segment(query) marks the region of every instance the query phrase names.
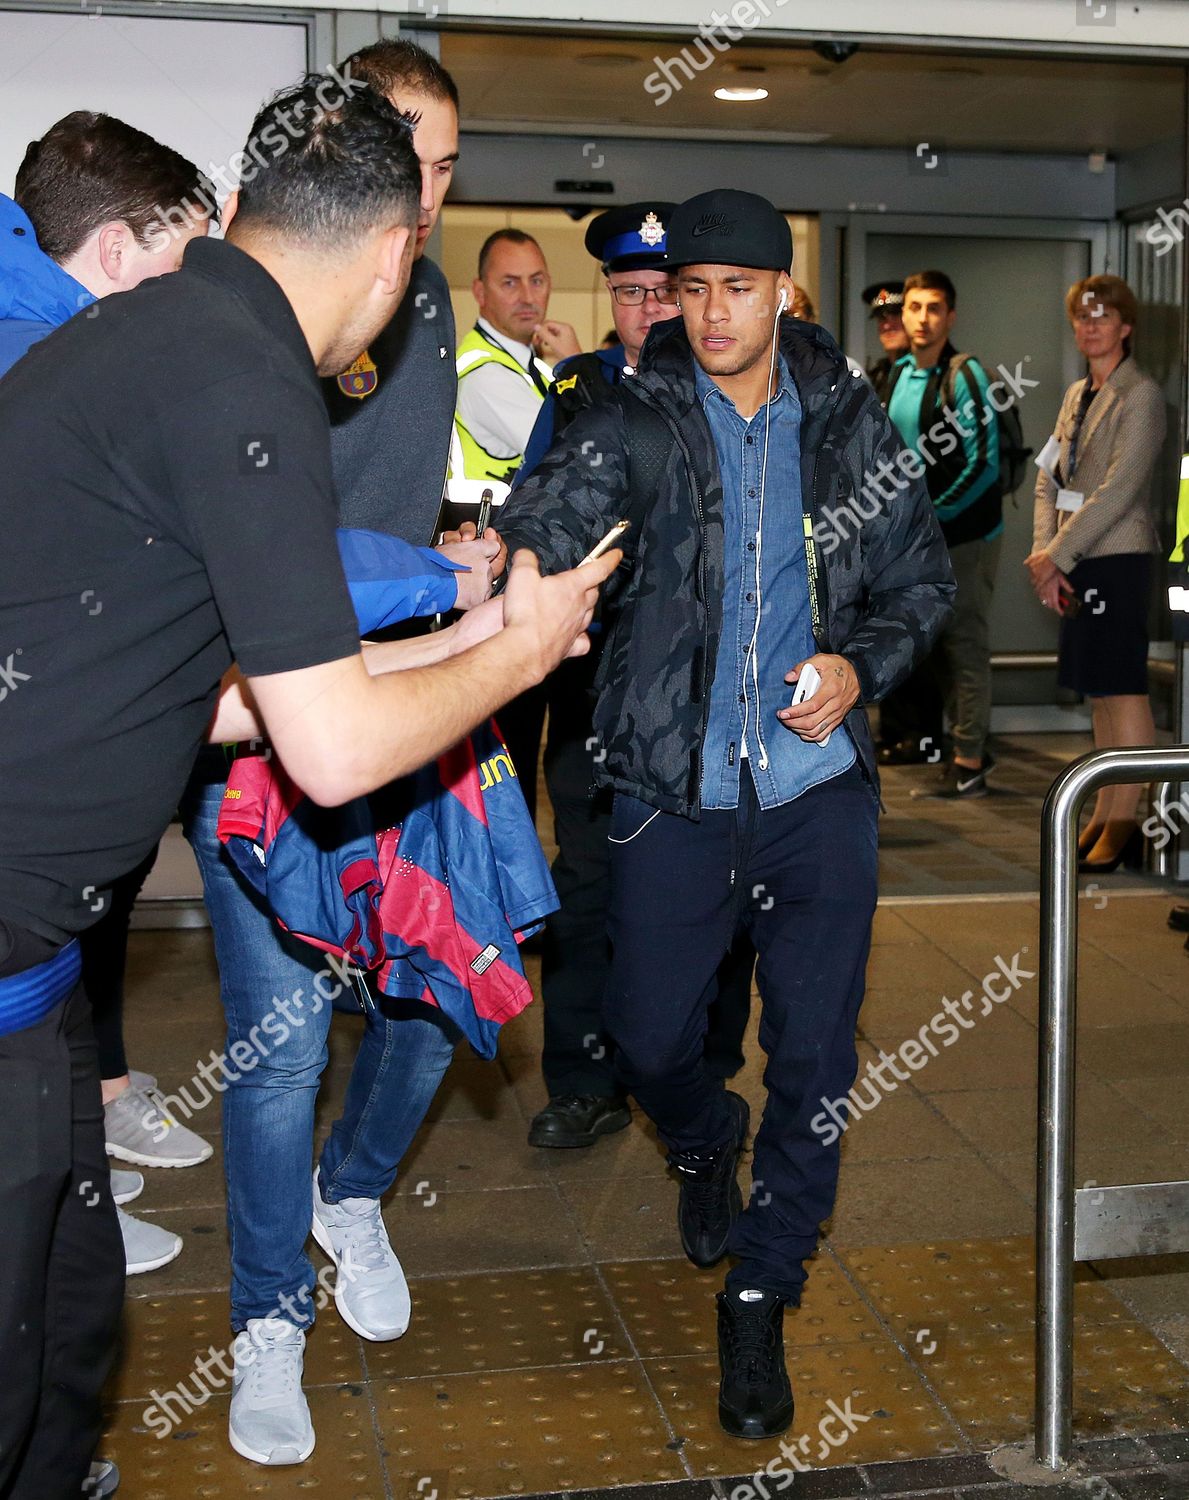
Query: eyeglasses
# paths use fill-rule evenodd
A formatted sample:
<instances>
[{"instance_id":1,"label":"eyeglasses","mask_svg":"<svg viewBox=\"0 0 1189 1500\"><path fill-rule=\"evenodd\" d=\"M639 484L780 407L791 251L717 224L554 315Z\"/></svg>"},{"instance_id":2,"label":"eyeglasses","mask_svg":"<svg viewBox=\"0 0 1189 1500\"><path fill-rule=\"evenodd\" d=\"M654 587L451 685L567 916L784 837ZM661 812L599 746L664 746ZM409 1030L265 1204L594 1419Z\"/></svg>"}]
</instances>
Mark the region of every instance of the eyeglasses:
<instances>
[{"instance_id":1,"label":"eyeglasses","mask_svg":"<svg viewBox=\"0 0 1189 1500\"><path fill-rule=\"evenodd\" d=\"M648 296L653 296L659 304L667 306L677 305L678 297L678 289L673 283L655 288L646 288L635 285L612 285L610 289L617 304L624 306L639 306L644 304Z\"/></svg>"}]
</instances>

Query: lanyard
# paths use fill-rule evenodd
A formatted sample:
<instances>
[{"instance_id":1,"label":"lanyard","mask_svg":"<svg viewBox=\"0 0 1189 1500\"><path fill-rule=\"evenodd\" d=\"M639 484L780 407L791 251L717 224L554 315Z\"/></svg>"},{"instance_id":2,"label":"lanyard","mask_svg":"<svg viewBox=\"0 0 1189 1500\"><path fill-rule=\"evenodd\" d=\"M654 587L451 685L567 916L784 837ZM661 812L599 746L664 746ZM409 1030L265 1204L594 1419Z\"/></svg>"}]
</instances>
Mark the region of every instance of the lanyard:
<instances>
[{"instance_id":1,"label":"lanyard","mask_svg":"<svg viewBox=\"0 0 1189 1500\"><path fill-rule=\"evenodd\" d=\"M1087 374L1080 396L1069 444L1067 471L1067 479L1061 479L1059 464L1057 476L1060 487L1064 488L1066 483L1072 481L1076 468L1077 454L1082 428L1090 407L1098 394L1092 387L1091 377Z\"/></svg>"}]
</instances>

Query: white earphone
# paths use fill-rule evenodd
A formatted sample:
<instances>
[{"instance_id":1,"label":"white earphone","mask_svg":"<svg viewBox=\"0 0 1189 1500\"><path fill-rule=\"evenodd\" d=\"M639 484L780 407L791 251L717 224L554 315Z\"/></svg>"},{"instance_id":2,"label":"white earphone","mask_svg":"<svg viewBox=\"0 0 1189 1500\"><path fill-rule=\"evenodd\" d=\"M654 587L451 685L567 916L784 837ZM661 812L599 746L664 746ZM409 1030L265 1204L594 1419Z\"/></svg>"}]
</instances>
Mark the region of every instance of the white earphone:
<instances>
[{"instance_id":1,"label":"white earphone","mask_svg":"<svg viewBox=\"0 0 1189 1500\"><path fill-rule=\"evenodd\" d=\"M788 302L788 296L787 289L782 289L780 293L777 309L777 317L783 312Z\"/></svg>"}]
</instances>

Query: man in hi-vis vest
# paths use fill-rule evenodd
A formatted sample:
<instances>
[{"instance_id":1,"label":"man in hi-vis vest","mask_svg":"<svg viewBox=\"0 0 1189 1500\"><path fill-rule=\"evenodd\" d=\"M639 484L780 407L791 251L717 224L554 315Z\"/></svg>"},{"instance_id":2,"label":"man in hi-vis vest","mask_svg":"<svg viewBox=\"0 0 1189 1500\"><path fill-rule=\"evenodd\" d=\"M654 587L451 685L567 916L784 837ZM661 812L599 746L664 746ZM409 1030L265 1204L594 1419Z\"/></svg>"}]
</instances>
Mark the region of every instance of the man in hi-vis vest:
<instances>
[{"instance_id":1,"label":"man in hi-vis vest","mask_svg":"<svg viewBox=\"0 0 1189 1500\"><path fill-rule=\"evenodd\" d=\"M453 476L510 482L520 463L553 375L552 363L581 351L572 326L545 319L552 283L538 242L522 231L504 228L490 235L480 251L478 273L471 289L481 312L476 325L459 344L457 352L458 391L452 469ZM460 454L464 475L458 474Z\"/></svg>"}]
</instances>

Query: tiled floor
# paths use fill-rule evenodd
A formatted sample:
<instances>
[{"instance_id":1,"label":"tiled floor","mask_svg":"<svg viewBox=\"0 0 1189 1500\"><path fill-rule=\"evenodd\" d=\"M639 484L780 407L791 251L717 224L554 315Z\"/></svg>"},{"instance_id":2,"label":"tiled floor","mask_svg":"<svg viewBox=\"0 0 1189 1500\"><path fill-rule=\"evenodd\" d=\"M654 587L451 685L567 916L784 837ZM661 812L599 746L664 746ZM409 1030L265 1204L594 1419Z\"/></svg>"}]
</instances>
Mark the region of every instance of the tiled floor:
<instances>
[{"instance_id":1,"label":"tiled floor","mask_svg":"<svg viewBox=\"0 0 1189 1500\"><path fill-rule=\"evenodd\" d=\"M460 1053L384 1212L413 1288L414 1322L400 1342L363 1345L328 1307L309 1340L306 1370L319 1447L301 1469L259 1470L226 1447L227 1386L214 1362L204 1388L195 1384L195 1358L226 1349L228 1272L220 1155L192 1171L152 1172L135 1210L178 1230L186 1246L176 1263L130 1282L124 1358L113 1384L104 1452L118 1461L133 1500L327 1493L339 1500L451 1500L636 1486L630 1500L662 1493L670 1500L754 1500L757 1467L782 1460L778 1444L729 1440L716 1423L713 1295L721 1280L680 1258L673 1221L676 1195L653 1134L642 1120L588 1152L539 1152L525 1144L526 1122L545 1096L536 1065L541 1017L536 1005L508 1028L496 1063ZM1034 744L1021 747L999 776L1015 790L957 809L908 801L912 771L889 778L883 890L902 899L879 910L860 1040L860 1067L917 1033L948 997L978 994L996 959L1018 960L1019 988L962 1031L958 1041L864 1108L845 1135L839 1201L800 1308L785 1324L798 1410L790 1441L815 1472L798 1475L793 1496L1008 1494L979 1453L1029 1436L1032 1406L1032 1231L1037 1030L1036 822L1040 799L1058 764ZM1080 1183L1185 1177L1189 1163L1189 958L1164 923L1170 899L1125 876L1082 905L1077 1174ZM1102 1500L1188 1498L1189 1352L1189 1257L1080 1267L1076 1289L1075 1434L1087 1443L1130 1434L1136 1441L1087 1448L1088 1471L1103 1474ZM215 973L205 932L135 933L130 960L128 1025L131 1059L177 1089L222 1040ZM359 1023L338 1015L319 1119L327 1129L341 1098ZM756 1107L762 1096L753 1032L740 1088ZM852 1413L852 1430L831 1447L818 1425L834 1409ZM191 1122L218 1143L218 1101ZM178 1420L162 1438L161 1398ZM960 859L935 859L939 837Z\"/></svg>"}]
</instances>

